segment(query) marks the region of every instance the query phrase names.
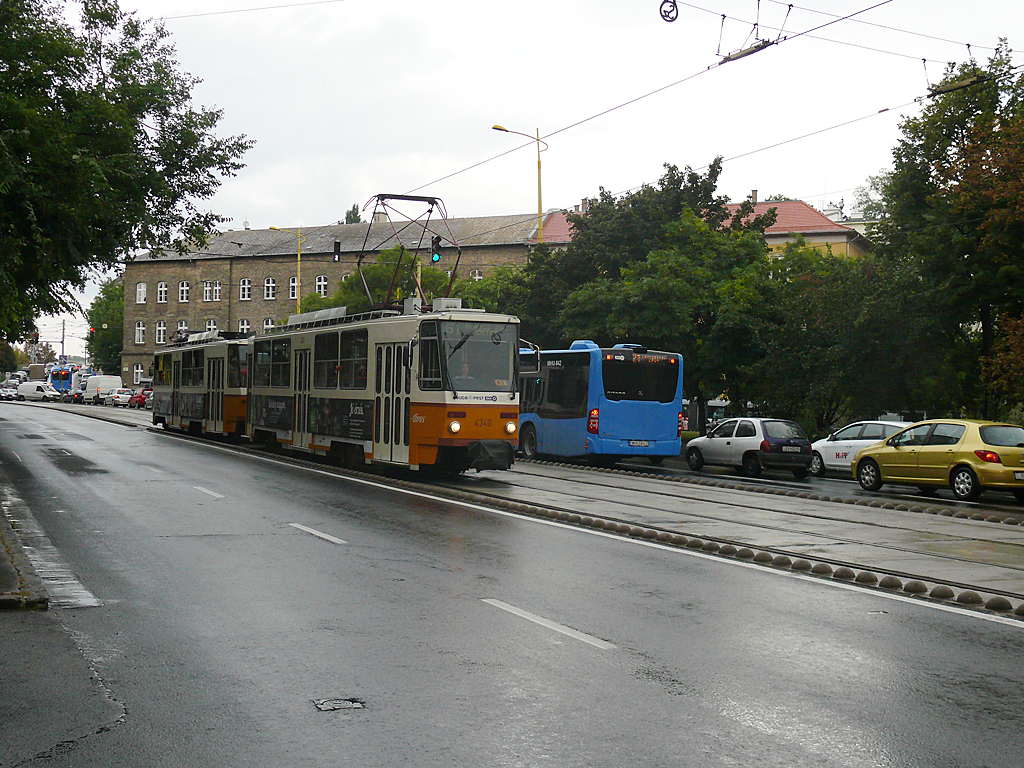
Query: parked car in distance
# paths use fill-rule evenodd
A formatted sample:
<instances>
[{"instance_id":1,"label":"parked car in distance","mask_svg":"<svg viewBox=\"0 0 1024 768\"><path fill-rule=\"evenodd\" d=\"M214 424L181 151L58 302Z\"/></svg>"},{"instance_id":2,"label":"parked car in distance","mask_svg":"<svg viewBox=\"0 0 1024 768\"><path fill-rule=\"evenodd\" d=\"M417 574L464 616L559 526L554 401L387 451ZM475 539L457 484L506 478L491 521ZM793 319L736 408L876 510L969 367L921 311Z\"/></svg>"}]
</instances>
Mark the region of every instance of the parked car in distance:
<instances>
[{"instance_id":1,"label":"parked car in distance","mask_svg":"<svg viewBox=\"0 0 1024 768\"><path fill-rule=\"evenodd\" d=\"M1024 501L1024 426L986 421L954 419L938 419L913 424L882 442L861 450L855 459L851 472L865 490L876 491L885 483L917 485L925 494L948 486L958 500L971 501L986 489L1008 490L1019 500Z\"/></svg>"},{"instance_id":2,"label":"parked car in distance","mask_svg":"<svg viewBox=\"0 0 1024 768\"><path fill-rule=\"evenodd\" d=\"M910 426L910 422L882 421L869 421L857 422L843 427L825 438L815 441L812 445L812 459L809 469L811 474L818 477L824 476L828 470L849 473L852 462L860 450L891 436L905 427Z\"/></svg>"},{"instance_id":3,"label":"parked car in distance","mask_svg":"<svg viewBox=\"0 0 1024 768\"><path fill-rule=\"evenodd\" d=\"M128 402L128 407L135 408L142 408L146 407L147 402L152 395L152 388L140 388L135 390Z\"/></svg>"},{"instance_id":4,"label":"parked car in distance","mask_svg":"<svg viewBox=\"0 0 1024 768\"><path fill-rule=\"evenodd\" d=\"M28 400L32 400L45 402L52 401L59 401L61 393L55 389L52 385L47 382L41 381L28 381L19 385L17 393L17 400L21 401Z\"/></svg>"},{"instance_id":5,"label":"parked car in distance","mask_svg":"<svg viewBox=\"0 0 1024 768\"><path fill-rule=\"evenodd\" d=\"M799 425L791 421L767 418L733 418L722 422L707 435L692 439L686 446L686 459L691 470L700 471L705 464L737 467L741 474L750 477L758 476L762 469L789 469L798 480L806 477L811 460L811 443Z\"/></svg>"},{"instance_id":6,"label":"parked car in distance","mask_svg":"<svg viewBox=\"0 0 1024 768\"><path fill-rule=\"evenodd\" d=\"M125 388L117 388L109 391L103 395L103 404L107 405L128 407L131 398L134 393L133 389Z\"/></svg>"},{"instance_id":7,"label":"parked car in distance","mask_svg":"<svg viewBox=\"0 0 1024 768\"><path fill-rule=\"evenodd\" d=\"M17 396L17 388L5 384L0 387L0 400L14 400Z\"/></svg>"}]
</instances>

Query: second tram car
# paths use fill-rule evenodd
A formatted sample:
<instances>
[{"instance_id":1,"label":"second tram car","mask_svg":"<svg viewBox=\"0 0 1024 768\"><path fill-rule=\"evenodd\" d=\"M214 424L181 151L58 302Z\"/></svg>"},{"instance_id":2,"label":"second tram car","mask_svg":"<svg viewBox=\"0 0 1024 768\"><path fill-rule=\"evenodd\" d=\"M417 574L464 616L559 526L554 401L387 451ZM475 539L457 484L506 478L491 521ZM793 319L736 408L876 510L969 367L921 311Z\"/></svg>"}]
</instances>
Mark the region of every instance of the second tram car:
<instances>
[{"instance_id":1,"label":"second tram car","mask_svg":"<svg viewBox=\"0 0 1024 768\"><path fill-rule=\"evenodd\" d=\"M429 312L423 310L418 299L409 299L403 311L385 310L349 315L343 307L291 316L288 323L252 338L248 433L253 442L288 446L298 450L335 456L351 466L369 463L458 472L470 469L510 469L518 442L518 318L463 308L459 299L435 299Z\"/></svg>"},{"instance_id":2,"label":"second tram car","mask_svg":"<svg viewBox=\"0 0 1024 768\"><path fill-rule=\"evenodd\" d=\"M250 342L246 334L217 331L190 334L186 340L170 344L154 357L153 386L153 423L197 434L201 433L240 436L244 434L247 409L247 385Z\"/></svg>"}]
</instances>

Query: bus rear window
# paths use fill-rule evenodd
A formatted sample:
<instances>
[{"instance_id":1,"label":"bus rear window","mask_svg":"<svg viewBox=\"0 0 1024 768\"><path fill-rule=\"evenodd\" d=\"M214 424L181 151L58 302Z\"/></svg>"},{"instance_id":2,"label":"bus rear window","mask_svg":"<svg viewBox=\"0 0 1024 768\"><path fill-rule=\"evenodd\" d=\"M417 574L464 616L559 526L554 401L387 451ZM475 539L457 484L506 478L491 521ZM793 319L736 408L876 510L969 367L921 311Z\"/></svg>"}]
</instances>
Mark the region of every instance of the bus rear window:
<instances>
[{"instance_id":1,"label":"bus rear window","mask_svg":"<svg viewBox=\"0 0 1024 768\"><path fill-rule=\"evenodd\" d=\"M639 362L632 360L604 360L602 368L605 394L610 401L646 401L668 403L675 399L678 383L679 365L671 363L667 358L663 361L651 362Z\"/></svg>"}]
</instances>

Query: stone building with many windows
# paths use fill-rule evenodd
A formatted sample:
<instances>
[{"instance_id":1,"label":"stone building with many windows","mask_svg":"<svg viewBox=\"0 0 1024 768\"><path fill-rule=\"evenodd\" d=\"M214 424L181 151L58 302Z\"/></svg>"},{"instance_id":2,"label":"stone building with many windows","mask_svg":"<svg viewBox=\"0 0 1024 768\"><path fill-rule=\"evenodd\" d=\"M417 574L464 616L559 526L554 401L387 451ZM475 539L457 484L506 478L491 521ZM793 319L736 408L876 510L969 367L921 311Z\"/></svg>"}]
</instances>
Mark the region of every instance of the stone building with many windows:
<instances>
[{"instance_id":1,"label":"stone building with many windows","mask_svg":"<svg viewBox=\"0 0 1024 768\"><path fill-rule=\"evenodd\" d=\"M385 240L395 231L391 222L381 222L301 228L228 230L214 235L205 248L184 254L142 254L124 266L124 329L121 376L128 387L149 376L154 352L180 331L198 332L212 330L255 333L284 321L296 312L297 298L311 294L334 295L341 283L355 273L357 260L364 247L388 249L398 244L394 239ZM536 214L447 219L452 237L462 250L458 270L460 278L480 279L495 267L507 264L525 264L530 248L538 243ZM557 248L569 242L570 232L564 211L549 211L544 218L544 242ZM442 266L425 268L453 269L456 256L454 248L443 248ZM429 235L422 244L412 241L412 227L402 236L406 247L430 249ZM448 242L450 236L444 224L435 220L432 227ZM302 237L300 258L298 251L298 231ZM373 251L367 252L366 261L374 260Z\"/></svg>"}]
</instances>

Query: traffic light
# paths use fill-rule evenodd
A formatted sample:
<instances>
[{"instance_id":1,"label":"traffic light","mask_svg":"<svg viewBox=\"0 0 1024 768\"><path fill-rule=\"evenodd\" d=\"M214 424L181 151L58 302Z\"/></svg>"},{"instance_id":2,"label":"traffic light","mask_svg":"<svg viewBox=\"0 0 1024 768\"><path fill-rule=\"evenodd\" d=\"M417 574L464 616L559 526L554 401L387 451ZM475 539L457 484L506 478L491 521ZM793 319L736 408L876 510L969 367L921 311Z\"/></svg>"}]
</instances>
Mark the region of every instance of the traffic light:
<instances>
[{"instance_id":1,"label":"traffic light","mask_svg":"<svg viewBox=\"0 0 1024 768\"><path fill-rule=\"evenodd\" d=\"M34 331L33 336L33 343L38 345L39 341L39 333Z\"/></svg>"},{"instance_id":2,"label":"traffic light","mask_svg":"<svg viewBox=\"0 0 1024 768\"><path fill-rule=\"evenodd\" d=\"M338 241L334 241L334 249L333 253L335 262L340 262L340 253L341 243Z\"/></svg>"},{"instance_id":3,"label":"traffic light","mask_svg":"<svg viewBox=\"0 0 1024 768\"><path fill-rule=\"evenodd\" d=\"M441 236L437 235L432 238L431 249L431 259L432 263L438 263L442 260L441 247Z\"/></svg>"},{"instance_id":4,"label":"traffic light","mask_svg":"<svg viewBox=\"0 0 1024 768\"><path fill-rule=\"evenodd\" d=\"M95 329L94 327L90 327L89 330L89 339L90 343L92 341L94 337Z\"/></svg>"}]
</instances>

